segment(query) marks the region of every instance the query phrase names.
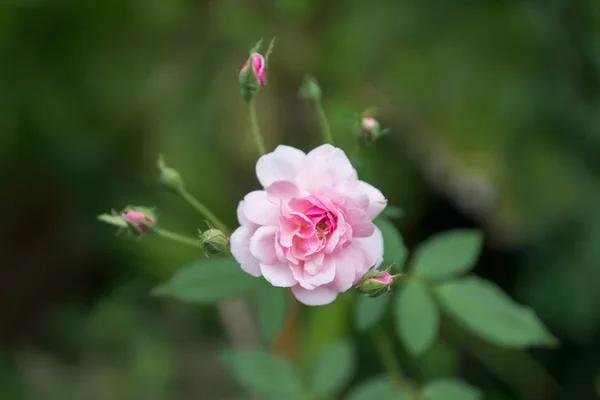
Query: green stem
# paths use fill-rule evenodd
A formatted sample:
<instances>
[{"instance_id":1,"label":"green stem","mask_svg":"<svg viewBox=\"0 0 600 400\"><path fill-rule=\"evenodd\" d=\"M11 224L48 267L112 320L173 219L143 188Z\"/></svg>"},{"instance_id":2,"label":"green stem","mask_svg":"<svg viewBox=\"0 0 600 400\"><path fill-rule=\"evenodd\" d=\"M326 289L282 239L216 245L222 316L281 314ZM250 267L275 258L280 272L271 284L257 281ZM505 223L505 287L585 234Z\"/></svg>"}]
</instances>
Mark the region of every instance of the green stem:
<instances>
[{"instance_id":1,"label":"green stem","mask_svg":"<svg viewBox=\"0 0 600 400\"><path fill-rule=\"evenodd\" d=\"M182 198L186 201L193 207L207 218L217 229L221 231L227 236L229 236L229 231L226 225L212 212L198 200L193 196L183 189L178 191L178 192Z\"/></svg>"},{"instance_id":2,"label":"green stem","mask_svg":"<svg viewBox=\"0 0 600 400\"><path fill-rule=\"evenodd\" d=\"M327 143L333 144L334 142L329 123L327 116L323 108L320 99L312 102L318 118L323 138L326 144Z\"/></svg>"},{"instance_id":3,"label":"green stem","mask_svg":"<svg viewBox=\"0 0 600 400\"><path fill-rule=\"evenodd\" d=\"M248 110L250 118L251 126L252 131L254 140L258 151L261 156L266 154L264 142L262 137L258 123L256 112L253 101L251 99L248 103Z\"/></svg>"},{"instance_id":4,"label":"green stem","mask_svg":"<svg viewBox=\"0 0 600 400\"><path fill-rule=\"evenodd\" d=\"M377 326L372 331L373 342L374 342L382 362L389 376L396 381L402 381L405 379L401 368L394 354L391 342L385 332L381 327Z\"/></svg>"},{"instance_id":5,"label":"green stem","mask_svg":"<svg viewBox=\"0 0 600 400\"><path fill-rule=\"evenodd\" d=\"M169 231L160 228L154 227L153 232L160 236L164 238L184 244L188 245L193 247L202 248L201 242L192 238Z\"/></svg>"}]
</instances>

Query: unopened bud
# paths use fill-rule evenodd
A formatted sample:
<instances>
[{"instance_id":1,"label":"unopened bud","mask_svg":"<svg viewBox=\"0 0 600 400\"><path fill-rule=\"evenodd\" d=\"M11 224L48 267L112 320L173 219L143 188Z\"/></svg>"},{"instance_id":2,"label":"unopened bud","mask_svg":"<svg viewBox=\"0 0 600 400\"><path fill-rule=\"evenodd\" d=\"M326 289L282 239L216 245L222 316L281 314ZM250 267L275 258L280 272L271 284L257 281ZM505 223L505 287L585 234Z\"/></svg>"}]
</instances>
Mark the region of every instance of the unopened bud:
<instances>
[{"instance_id":1,"label":"unopened bud","mask_svg":"<svg viewBox=\"0 0 600 400\"><path fill-rule=\"evenodd\" d=\"M264 85L266 81L266 62L264 57L260 54L254 51L247 60L241 69L239 77L239 80L241 88L241 92L243 99L247 102L252 101L259 87Z\"/></svg>"},{"instance_id":2,"label":"unopened bud","mask_svg":"<svg viewBox=\"0 0 600 400\"><path fill-rule=\"evenodd\" d=\"M147 233L152 227L156 225L157 219L153 210L146 207L136 207L128 206L120 214L123 221L125 221L132 232L139 234Z\"/></svg>"},{"instance_id":3,"label":"unopened bud","mask_svg":"<svg viewBox=\"0 0 600 400\"><path fill-rule=\"evenodd\" d=\"M229 245L229 239L224 233L219 230L214 228L212 226L207 230L199 234L200 242L206 254L215 254L228 251Z\"/></svg>"},{"instance_id":4,"label":"unopened bud","mask_svg":"<svg viewBox=\"0 0 600 400\"><path fill-rule=\"evenodd\" d=\"M172 168L166 166L162 155L159 155L157 166L160 171L159 182L167 189L176 193L178 193L184 189L183 181L178 171Z\"/></svg>"},{"instance_id":5,"label":"unopened bud","mask_svg":"<svg viewBox=\"0 0 600 400\"><path fill-rule=\"evenodd\" d=\"M307 75L304 80L300 88L298 93L299 97L306 99L312 102L317 102L321 100L322 91L317 82L316 79L311 76Z\"/></svg>"},{"instance_id":6,"label":"unopened bud","mask_svg":"<svg viewBox=\"0 0 600 400\"><path fill-rule=\"evenodd\" d=\"M371 144L380 137L387 133L387 130L382 130L380 125L378 121L374 118L370 116L366 115L366 116L361 117L356 130L356 134L359 140L363 141L368 144Z\"/></svg>"},{"instance_id":7,"label":"unopened bud","mask_svg":"<svg viewBox=\"0 0 600 400\"><path fill-rule=\"evenodd\" d=\"M362 279L356 287L359 291L369 297L376 297L390 290L396 276L389 274L389 268L385 270L379 270L373 267Z\"/></svg>"}]
</instances>

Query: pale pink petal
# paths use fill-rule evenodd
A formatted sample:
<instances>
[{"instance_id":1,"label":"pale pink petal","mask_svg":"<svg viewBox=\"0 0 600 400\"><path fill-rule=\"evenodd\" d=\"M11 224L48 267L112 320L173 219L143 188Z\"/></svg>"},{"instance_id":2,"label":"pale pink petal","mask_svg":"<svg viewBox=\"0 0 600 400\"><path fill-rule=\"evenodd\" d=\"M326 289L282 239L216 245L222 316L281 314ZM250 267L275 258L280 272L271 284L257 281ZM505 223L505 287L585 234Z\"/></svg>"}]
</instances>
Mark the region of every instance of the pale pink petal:
<instances>
[{"instance_id":1,"label":"pale pink petal","mask_svg":"<svg viewBox=\"0 0 600 400\"><path fill-rule=\"evenodd\" d=\"M243 212L243 206L244 202L243 200L239 202L236 211L238 222L241 226L242 225L249 223L248 219L245 216Z\"/></svg>"},{"instance_id":2,"label":"pale pink petal","mask_svg":"<svg viewBox=\"0 0 600 400\"><path fill-rule=\"evenodd\" d=\"M256 227L246 225L242 225L234 231L230 238L230 246L232 254L238 263L240 263L242 269L249 274L257 277L261 275L260 267L258 262L252 255L249 248L250 239L256 230Z\"/></svg>"},{"instance_id":3,"label":"pale pink petal","mask_svg":"<svg viewBox=\"0 0 600 400\"><path fill-rule=\"evenodd\" d=\"M383 196L382 192L377 189L371 185L363 181L358 181L358 187L361 192L366 194L369 198L369 205L367 211L367 213L372 220L379 215L387 205L387 199Z\"/></svg>"},{"instance_id":4,"label":"pale pink petal","mask_svg":"<svg viewBox=\"0 0 600 400\"><path fill-rule=\"evenodd\" d=\"M373 266L378 266L383 261L383 240L381 232L376 226L375 231L370 237L364 238L356 238L353 240L353 244L355 243L362 252L365 261L362 269L356 271L361 277Z\"/></svg>"},{"instance_id":5,"label":"pale pink petal","mask_svg":"<svg viewBox=\"0 0 600 400\"><path fill-rule=\"evenodd\" d=\"M289 287L294 286L297 282L293 275L289 265L282 263L277 263L272 265L260 264L260 269L264 278L274 286L283 287Z\"/></svg>"},{"instance_id":6,"label":"pale pink petal","mask_svg":"<svg viewBox=\"0 0 600 400\"><path fill-rule=\"evenodd\" d=\"M300 166L305 157L305 153L299 150L289 146L280 145L272 152L260 157L256 165L256 173L260 183L266 188L276 181L289 181L294 182Z\"/></svg>"},{"instance_id":7,"label":"pale pink petal","mask_svg":"<svg viewBox=\"0 0 600 400\"><path fill-rule=\"evenodd\" d=\"M243 213L248 220L259 225L277 225L279 212L279 207L269 201L266 191L253 191L246 195L243 202Z\"/></svg>"},{"instance_id":8,"label":"pale pink petal","mask_svg":"<svg viewBox=\"0 0 600 400\"><path fill-rule=\"evenodd\" d=\"M258 228L250 240L250 250L252 255L262 264L275 264L278 260L275 247L275 239L277 228L273 226L263 226Z\"/></svg>"},{"instance_id":9,"label":"pale pink petal","mask_svg":"<svg viewBox=\"0 0 600 400\"><path fill-rule=\"evenodd\" d=\"M336 287L341 293L347 290L365 275L361 272L365 269L365 263L364 256L361 250L355 242L354 242L337 255L331 257L334 257L336 268L336 275L334 281Z\"/></svg>"},{"instance_id":10,"label":"pale pink petal","mask_svg":"<svg viewBox=\"0 0 600 400\"><path fill-rule=\"evenodd\" d=\"M362 238L371 236L373 234L375 227L371 220L366 213L366 212L361 209L355 208L348 208L346 211L346 215L348 223L352 226L353 237Z\"/></svg>"},{"instance_id":11,"label":"pale pink petal","mask_svg":"<svg viewBox=\"0 0 600 400\"><path fill-rule=\"evenodd\" d=\"M314 264L313 268L314 272L309 272L310 275L306 277L308 282L315 286L319 286L327 284L333 281L336 274L336 266L334 262L324 260L326 261L321 265ZM311 268L308 264L312 264L312 262L305 262L305 268L308 273L308 268Z\"/></svg>"},{"instance_id":12,"label":"pale pink petal","mask_svg":"<svg viewBox=\"0 0 600 400\"><path fill-rule=\"evenodd\" d=\"M344 152L340 149L327 144L325 144L308 153L301 165L296 178L296 182L300 188L308 191L314 194L348 180L352 181L357 179L357 174Z\"/></svg>"},{"instance_id":13,"label":"pale pink petal","mask_svg":"<svg viewBox=\"0 0 600 400\"><path fill-rule=\"evenodd\" d=\"M287 181L276 181L269 185L266 190L268 197L273 203L278 204L282 201L286 201L291 199L300 195L300 191L294 183Z\"/></svg>"},{"instance_id":14,"label":"pale pink petal","mask_svg":"<svg viewBox=\"0 0 600 400\"><path fill-rule=\"evenodd\" d=\"M300 285L306 289L311 290L315 288L315 286L310 283L306 279L308 275L305 273L304 268L304 262L302 262L297 265L291 264L290 263L290 268L294 277L294 278Z\"/></svg>"},{"instance_id":15,"label":"pale pink petal","mask_svg":"<svg viewBox=\"0 0 600 400\"><path fill-rule=\"evenodd\" d=\"M306 305L313 306L321 305L325 305L330 303L334 301L337 296L337 292L327 286L321 286L317 287L312 290L308 290L298 285L292 287L292 291L295 297L301 302Z\"/></svg>"}]
</instances>

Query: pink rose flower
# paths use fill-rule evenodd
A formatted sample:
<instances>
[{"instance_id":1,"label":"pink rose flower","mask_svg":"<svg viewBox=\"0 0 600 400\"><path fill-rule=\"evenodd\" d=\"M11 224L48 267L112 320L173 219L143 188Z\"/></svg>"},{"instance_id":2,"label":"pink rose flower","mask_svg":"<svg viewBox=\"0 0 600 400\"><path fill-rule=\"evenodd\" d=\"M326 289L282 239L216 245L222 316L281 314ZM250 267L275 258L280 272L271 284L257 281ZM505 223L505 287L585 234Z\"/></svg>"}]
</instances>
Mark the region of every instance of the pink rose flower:
<instances>
[{"instance_id":1,"label":"pink rose flower","mask_svg":"<svg viewBox=\"0 0 600 400\"><path fill-rule=\"evenodd\" d=\"M264 189L251 192L239 204L237 212L240 226L230 237L231 252L244 271L254 276L262 276L274 286L289 287L300 302L309 305L321 305L331 303L338 294L347 290L360 281L370 268L380 263L383 256L383 241L381 232L371 221L387 206L387 201L379 190L358 179L357 173L341 149L325 144L306 154L290 146L278 146L274 152L262 156L257 162L256 169L257 176Z\"/></svg>"},{"instance_id":2,"label":"pink rose flower","mask_svg":"<svg viewBox=\"0 0 600 400\"><path fill-rule=\"evenodd\" d=\"M252 53L249 59L246 61L241 70L241 72L245 71L251 60L252 64L253 71L258 81L258 84L262 86L266 80L266 65L264 57L258 53Z\"/></svg>"}]
</instances>

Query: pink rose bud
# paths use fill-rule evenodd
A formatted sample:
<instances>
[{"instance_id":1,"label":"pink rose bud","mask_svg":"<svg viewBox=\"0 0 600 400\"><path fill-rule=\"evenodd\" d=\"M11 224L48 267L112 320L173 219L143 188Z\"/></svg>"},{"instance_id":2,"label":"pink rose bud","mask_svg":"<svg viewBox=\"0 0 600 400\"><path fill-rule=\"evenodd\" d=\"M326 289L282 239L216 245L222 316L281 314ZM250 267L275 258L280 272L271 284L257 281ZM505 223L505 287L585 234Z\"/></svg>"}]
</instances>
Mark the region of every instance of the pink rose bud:
<instances>
[{"instance_id":1,"label":"pink rose bud","mask_svg":"<svg viewBox=\"0 0 600 400\"><path fill-rule=\"evenodd\" d=\"M366 117L362 118L362 124L363 130L368 131L372 130L375 126L377 123L375 119L371 117Z\"/></svg>"},{"instance_id":2,"label":"pink rose bud","mask_svg":"<svg viewBox=\"0 0 600 400\"><path fill-rule=\"evenodd\" d=\"M378 277L374 277L370 279L373 281L378 282L382 284L387 285L393 282L394 279L392 275L386 272L382 276Z\"/></svg>"},{"instance_id":3,"label":"pink rose bud","mask_svg":"<svg viewBox=\"0 0 600 400\"><path fill-rule=\"evenodd\" d=\"M250 61L252 64L252 69L259 85L263 86L266 80L266 65L264 57L258 53L252 53L249 59L245 63L242 68L240 74L244 74L248 68Z\"/></svg>"},{"instance_id":4,"label":"pink rose bud","mask_svg":"<svg viewBox=\"0 0 600 400\"><path fill-rule=\"evenodd\" d=\"M376 297L390 290L396 276L391 275L387 270L379 270L373 267L362 279L356 287L359 291L369 297Z\"/></svg>"},{"instance_id":5,"label":"pink rose bud","mask_svg":"<svg viewBox=\"0 0 600 400\"><path fill-rule=\"evenodd\" d=\"M134 232L139 233L145 233L156 224L156 218L153 211L151 209L143 207L128 207L120 214L123 219Z\"/></svg>"}]
</instances>

